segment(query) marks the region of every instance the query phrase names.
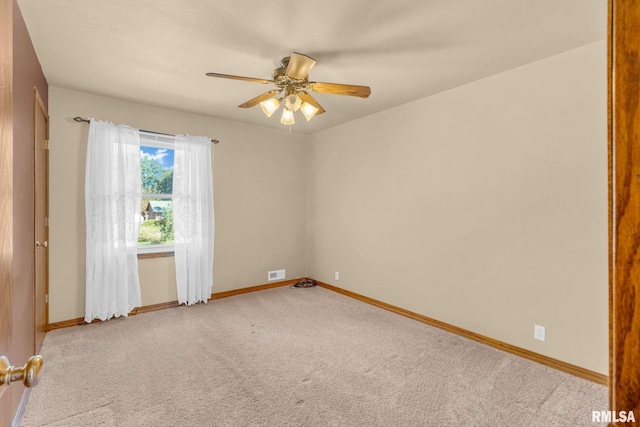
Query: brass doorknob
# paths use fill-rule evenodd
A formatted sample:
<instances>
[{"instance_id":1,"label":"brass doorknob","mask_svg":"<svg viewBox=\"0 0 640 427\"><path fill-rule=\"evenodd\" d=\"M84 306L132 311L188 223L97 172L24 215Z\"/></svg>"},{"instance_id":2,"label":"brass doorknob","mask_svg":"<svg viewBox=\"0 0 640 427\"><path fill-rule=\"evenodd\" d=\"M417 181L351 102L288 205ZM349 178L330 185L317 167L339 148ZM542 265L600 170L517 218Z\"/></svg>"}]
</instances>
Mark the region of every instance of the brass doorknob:
<instances>
[{"instance_id":1,"label":"brass doorknob","mask_svg":"<svg viewBox=\"0 0 640 427\"><path fill-rule=\"evenodd\" d=\"M43 359L41 355L36 355L29 358L27 362L22 368L18 368L11 366L9 360L4 356L0 357L0 387L7 386L17 381L22 381L25 387L32 387L38 384L41 370L43 365Z\"/></svg>"}]
</instances>

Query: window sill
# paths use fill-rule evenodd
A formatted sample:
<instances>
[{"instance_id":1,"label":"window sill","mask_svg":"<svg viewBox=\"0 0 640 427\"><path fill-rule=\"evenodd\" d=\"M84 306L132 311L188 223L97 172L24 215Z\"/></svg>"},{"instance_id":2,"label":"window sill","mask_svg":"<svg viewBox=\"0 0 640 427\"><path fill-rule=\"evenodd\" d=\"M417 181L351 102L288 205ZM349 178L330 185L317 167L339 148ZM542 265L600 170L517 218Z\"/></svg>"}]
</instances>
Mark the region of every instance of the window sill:
<instances>
[{"instance_id":1,"label":"window sill","mask_svg":"<svg viewBox=\"0 0 640 427\"><path fill-rule=\"evenodd\" d=\"M161 257L174 257L176 252L172 251L165 251L163 252L139 253L138 252L137 258L140 259L163 258Z\"/></svg>"}]
</instances>

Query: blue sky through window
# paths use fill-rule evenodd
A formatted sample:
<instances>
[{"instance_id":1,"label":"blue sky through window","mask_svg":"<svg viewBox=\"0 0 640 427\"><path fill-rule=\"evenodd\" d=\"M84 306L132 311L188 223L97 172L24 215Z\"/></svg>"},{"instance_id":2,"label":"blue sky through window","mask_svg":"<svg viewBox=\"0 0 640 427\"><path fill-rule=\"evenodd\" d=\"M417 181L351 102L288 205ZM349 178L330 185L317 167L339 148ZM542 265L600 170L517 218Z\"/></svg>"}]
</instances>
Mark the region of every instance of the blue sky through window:
<instances>
[{"instance_id":1,"label":"blue sky through window","mask_svg":"<svg viewBox=\"0 0 640 427\"><path fill-rule=\"evenodd\" d=\"M148 146L141 146L141 156L150 158L154 159L161 165L166 168L173 169L174 161L174 150L165 148L152 147Z\"/></svg>"}]
</instances>

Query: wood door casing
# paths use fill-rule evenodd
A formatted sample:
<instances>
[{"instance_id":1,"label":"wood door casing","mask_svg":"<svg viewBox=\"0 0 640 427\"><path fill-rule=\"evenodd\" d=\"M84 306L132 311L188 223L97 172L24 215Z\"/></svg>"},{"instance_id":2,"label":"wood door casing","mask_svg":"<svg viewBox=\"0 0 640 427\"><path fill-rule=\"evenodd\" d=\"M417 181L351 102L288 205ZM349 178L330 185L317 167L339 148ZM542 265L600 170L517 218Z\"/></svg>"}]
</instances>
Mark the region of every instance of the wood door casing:
<instances>
[{"instance_id":1,"label":"wood door casing","mask_svg":"<svg viewBox=\"0 0 640 427\"><path fill-rule=\"evenodd\" d=\"M610 319L610 411L633 411L637 422L619 424L615 421L612 425L640 425L640 85L640 0L609 0L609 204Z\"/></svg>"},{"instance_id":2,"label":"wood door casing","mask_svg":"<svg viewBox=\"0 0 640 427\"><path fill-rule=\"evenodd\" d=\"M34 236L39 245L34 244L35 251L34 258L35 267L34 282L34 353L39 353L48 326L48 255L49 251L48 244L49 239L48 226L48 183L49 163L48 159L49 119L47 110L37 90L34 88L34 188Z\"/></svg>"}]
</instances>

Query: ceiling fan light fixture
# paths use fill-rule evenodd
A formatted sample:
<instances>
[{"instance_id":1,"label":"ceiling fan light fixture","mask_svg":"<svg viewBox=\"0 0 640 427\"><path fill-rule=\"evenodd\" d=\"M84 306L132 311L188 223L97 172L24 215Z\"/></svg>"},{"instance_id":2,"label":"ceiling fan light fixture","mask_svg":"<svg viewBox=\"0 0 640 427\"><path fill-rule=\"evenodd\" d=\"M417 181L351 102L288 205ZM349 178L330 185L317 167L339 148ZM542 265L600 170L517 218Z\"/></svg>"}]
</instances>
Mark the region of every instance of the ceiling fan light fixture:
<instances>
[{"instance_id":1,"label":"ceiling fan light fixture","mask_svg":"<svg viewBox=\"0 0 640 427\"><path fill-rule=\"evenodd\" d=\"M303 102L300 108L308 122L312 119L319 110L319 109L307 102Z\"/></svg>"},{"instance_id":2,"label":"ceiling fan light fixture","mask_svg":"<svg viewBox=\"0 0 640 427\"><path fill-rule=\"evenodd\" d=\"M273 78L269 80L257 78L209 72L205 75L212 77L275 85L276 88L261 94L239 105L238 108L251 108L259 104L267 117L271 117L280 106L284 104L281 123L290 126L295 123L294 112L301 110L308 122L315 116L327 112L307 91L335 95L340 95L364 98L370 97L371 88L367 86L310 81L308 73L316 63L315 59L303 54L293 52L290 56L281 59L280 67L275 69L272 74Z\"/></svg>"},{"instance_id":3,"label":"ceiling fan light fixture","mask_svg":"<svg viewBox=\"0 0 640 427\"><path fill-rule=\"evenodd\" d=\"M271 117L274 112L279 108L280 104L280 103L277 98L272 98L267 100L259 103L263 111L267 117Z\"/></svg>"},{"instance_id":4,"label":"ceiling fan light fixture","mask_svg":"<svg viewBox=\"0 0 640 427\"><path fill-rule=\"evenodd\" d=\"M301 108L302 101L299 96L295 94L290 94L292 95L288 95L285 99L285 107L294 112Z\"/></svg>"},{"instance_id":5,"label":"ceiling fan light fixture","mask_svg":"<svg viewBox=\"0 0 640 427\"><path fill-rule=\"evenodd\" d=\"M283 108L283 113L281 118L281 122L282 124L290 126L294 124L295 122L293 111L287 108Z\"/></svg>"}]
</instances>

